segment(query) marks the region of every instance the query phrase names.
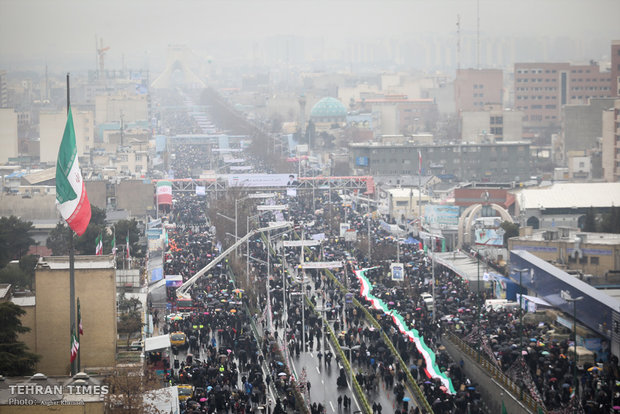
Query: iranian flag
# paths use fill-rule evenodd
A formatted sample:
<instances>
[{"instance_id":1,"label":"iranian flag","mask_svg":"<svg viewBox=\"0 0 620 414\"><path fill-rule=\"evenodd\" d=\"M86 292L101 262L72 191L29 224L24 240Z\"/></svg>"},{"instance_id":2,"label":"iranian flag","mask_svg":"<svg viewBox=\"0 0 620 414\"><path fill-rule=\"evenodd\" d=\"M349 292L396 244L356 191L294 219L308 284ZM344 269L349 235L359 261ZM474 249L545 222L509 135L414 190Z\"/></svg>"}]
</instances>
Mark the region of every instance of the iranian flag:
<instances>
[{"instance_id":1,"label":"iranian flag","mask_svg":"<svg viewBox=\"0 0 620 414\"><path fill-rule=\"evenodd\" d=\"M71 338L71 362L72 362L76 359L78 352L79 346L79 342L77 336L75 332L75 329L72 329Z\"/></svg>"},{"instance_id":2,"label":"iranian flag","mask_svg":"<svg viewBox=\"0 0 620 414\"><path fill-rule=\"evenodd\" d=\"M83 180L79 166L78 159L75 134L71 110L69 109L66 125L60 147L57 160L56 177L56 199L57 207L62 217L79 237L84 233L90 221L91 215L91 207L86 192L85 184Z\"/></svg>"},{"instance_id":3,"label":"iranian flag","mask_svg":"<svg viewBox=\"0 0 620 414\"><path fill-rule=\"evenodd\" d=\"M81 315L80 302L79 297L77 300L77 308L78 322L78 326L79 334L82 335L83 335L84 332L83 331L82 319Z\"/></svg>"},{"instance_id":4,"label":"iranian flag","mask_svg":"<svg viewBox=\"0 0 620 414\"><path fill-rule=\"evenodd\" d=\"M157 195L157 204L159 205L163 204L172 205L172 183L169 181L158 181L157 184L156 197Z\"/></svg>"},{"instance_id":5,"label":"iranian flag","mask_svg":"<svg viewBox=\"0 0 620 414\"><path fill-rule=\"evenodd\" d=\"M98 255L103 255L103 251L102 234L100 233L97 238L96 241L96 250L95 254Z\"/></svg>"}]
</instances>

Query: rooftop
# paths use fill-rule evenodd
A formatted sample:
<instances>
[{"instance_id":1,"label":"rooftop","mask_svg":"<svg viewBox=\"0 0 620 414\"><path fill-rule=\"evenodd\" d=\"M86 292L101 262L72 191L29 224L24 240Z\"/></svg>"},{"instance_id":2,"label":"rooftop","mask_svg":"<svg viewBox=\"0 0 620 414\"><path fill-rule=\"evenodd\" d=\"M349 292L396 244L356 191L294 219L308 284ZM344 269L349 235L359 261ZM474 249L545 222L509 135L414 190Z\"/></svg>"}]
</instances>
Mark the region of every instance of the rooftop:
<instances>
[{"instance_id":1,"label":"rooftop","mask_svg":"<svg viewBox=\"0 0 620 414\"><path fill-rule=\"evenodd\" d=\"M74 263L76 269L115 269L115 263L113 255L105 255L101 256L89 255L76 255ZM37 269L46 268L53 270L62 270L69 269L69 256L48 256L46 257L41 257L37 265Z\"/></svg>"},{"instance_id":2,"label":"rooftop","mask_svg":"<svg viewBox=\"0 0 620 414\"><path fill-rule=\"evenodd\" d=\"M558 238L550 241L558 242L574 243L577 236L581 237L583 239L584 237L578 235L585 235L585 239L584 243L591 244L612 245L616 245L620 244L620 234L587 232L583 232L578 229L568 229L568 236L564 237L561 237L562 228L557 228L553 229L537 230L529 236L520 236L512 238L510 240L523 241L541 241L545 240L545 234L549 231L557 230L559 233Z\"/></svg>"},{"instance_id":3,"label":"rooftop","mask_svg":"<svg viewBox=\"0 0 620 414\"><path fill-rule=\"evenodd\" d=\"M608 207L620 205L620 182L613 183L556 183L548 187L526 188L515 192L517 201L522 209L578 208L599 207Z\"/></svg>"}]
</instances>

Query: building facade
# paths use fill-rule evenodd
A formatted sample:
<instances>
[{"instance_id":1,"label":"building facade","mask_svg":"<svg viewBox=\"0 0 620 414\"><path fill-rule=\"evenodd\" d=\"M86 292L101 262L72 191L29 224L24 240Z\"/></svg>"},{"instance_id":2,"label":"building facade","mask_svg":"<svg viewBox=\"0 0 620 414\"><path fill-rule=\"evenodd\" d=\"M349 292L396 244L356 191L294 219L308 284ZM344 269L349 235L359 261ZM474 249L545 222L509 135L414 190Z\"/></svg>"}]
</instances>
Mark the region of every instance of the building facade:
<instances>
[{"instance_id":1,"label":"building facade","mask_svg":"<svg viewBox=\"0 0 620 414\"><path fill-rule=\"evenodd\" d=\"M18 156L18 115L12 108L0 108L0 164L4 164L7 163L9 158L13 158Z\"/></svg>"},{"instance_id":2,"label":"building facade","mask_svg":"<svg viewBox=\"0 0 620 414\"><path fill-rule=\"evenodd\" d=\"M602 159L603 177L605 181L612 182L620 181L620 98L614 101L614 107L603 112L602 125Z\"/></svg>"},{"instance_id":3,"label":"building facade","mask_svg":"<svg viewBox=\"0 0 620 414\"><path fill-rule=\"evenodd\" d=\"M561 111L561 133L562 147L564 152L563 157L567 160L567 153L574 151L586 151L599 147L598 140L602 135L602 115L604 111L614 107L614 98L606 98L598 99L591 99L587 104L568 104L563 107Z\"/></svg>"},{"instance_id":4,"label":"building facade","mask_svg":"<svg viewBox=\"0 0 620 414\"><path fill-rule=\"evenodd\" d=\"M84 371L89 367L110 367L115 365L117 331L115 263L112 256L75 256L75 297L80 299L84 333L80 338L81 365ZM37 371L49 375L66 375L70 370L70 336L71 328L70 319L69 260L66 256L41 257L35 272L36 305L35 310L35 326L30 326L35 332L36 344L32 351L42 356L37 366Z\"/></svg>"},{"instance_id":5,"label":"building facade","mask_svg":"<svg viewBox=\"0 0 620 414\"><path fill-rule=\"evenodd\" d=\"M67 119L67 115L65 111L57 112L43 112L39 114L40 132L40 161L52 164L56 163L58 152L66 124ZM89 155L91 150L94 149L95 136L94 115L92 111L86 111L72 110L77 149L79 157Z\"/></svg>"},{"instance_id":6,"label":"building facade","mask_svg":"<svg viewBox=\"0 0 620 414\"><path fill-rule=\"evenodd\" d=\"M608 275L610 271L620 269L620 235L603 233L586 233L565 227L534 232L525 230L526 234L508 239L508 250L524 250L546 261L566 270L574 270L580 272L584 275L592 275L596 277L603 277Z\"/></svg>"},{"instance_id":7,"label":"building facade","mask_svg":"<svg viewBox=\"0 0 620 414\"><path fill-rule=\"evenodd\" d=\"M465 143L438 145L414 145L410 143L396 144L382 144L374 143L349 143L349 167L352 174L357 175L374 175L394 176L417 175L420 167L424 175L435 175L445 179L504 182L524 180L530 176L530 169L531 159L529 142L511 142L472 144ZM419 164L418 152L421 156L422 164Z\"/></svg>"},{"instance_id":8,"label":"building facade","mask_svg":"<svg viewBox=\"0 0 620 414\"><path fill-rule=\"evenodd\" d=\"M559 124L562 106L568 104L586 104L590 98L605 98L611 96L611 75L607 72L601 72L599 65L592 61L589 65L572 65L568 63L551 63L538 62L534 63L515 63L514 70L514 89L515 97L514 108L525 113L524 120L528 126L541 126Z\"/></svg>"},{"instance_id":9,"label":"building facade","mask_svg":"<svg viewBox=\"0 0 620 414\"><path fill-rule=\"evenodd\" d=\"M502 105L503 93L503 74L502 70L496 69L458 69L456 75L454 85L456 110L458 114L462 111L482 111L486 105Z\"/></svg>"},{"instance_id":10,"label":"building facade","mask_svg":"<svg viewBox=\"0 0 620 414\"><path fill-rule=\"evenodd\" d=\"M523 112L509 111L501 110L469 112L461 112L461 140L465 142L473 142L478 143L482 142L505 141L520 141L523 137L523 131L522 124Z\"/></svg>"},{"instance_id":11,"label":"building facade","mask_svg":"<svg viewBox=\"0 0 620 414\"><path fill-rule=\"evenodd\" d=\"M611 88L612 96L616 97L620 97L620 40L613 40L611 46Z\"/></svg>"}]
</instances>

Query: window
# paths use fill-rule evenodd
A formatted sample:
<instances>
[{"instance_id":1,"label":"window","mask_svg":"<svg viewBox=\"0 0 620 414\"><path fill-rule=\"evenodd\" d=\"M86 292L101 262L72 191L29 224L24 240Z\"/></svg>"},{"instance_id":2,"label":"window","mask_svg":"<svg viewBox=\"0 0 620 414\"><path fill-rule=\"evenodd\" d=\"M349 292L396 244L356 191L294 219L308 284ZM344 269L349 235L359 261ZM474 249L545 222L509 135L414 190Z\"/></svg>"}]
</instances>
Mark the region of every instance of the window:
<instances>
[{"instance_id":1,"label":"window","mask_svg":"<svg viewBox=\"0 0 620 414\"><path fill-rule=\"evenodd\" d=\"M396 206L399 207L405 207L409 205L407 204L409 204L407 200L403 201L396 201Z\"/></svg>"},{"instance_id":2,"label":"window","mask_svg":"<svg viewBox=\"0 0 620 414\"><path fill-rule=\"evenodd\" d=\"M584 255L584 256L580 258L579 263L582 264L587 264L588 262L588 257Z\"/></svg>"},{"instance_id":3,"label":"window","mask_svg":"<svg viewBox=\"0 0 620 414\"><path fill-rule=\"evenodd\" d=\"M599 265L599 257L590 257L590 264L595 265Z\"/></svg>"}]
</instances>

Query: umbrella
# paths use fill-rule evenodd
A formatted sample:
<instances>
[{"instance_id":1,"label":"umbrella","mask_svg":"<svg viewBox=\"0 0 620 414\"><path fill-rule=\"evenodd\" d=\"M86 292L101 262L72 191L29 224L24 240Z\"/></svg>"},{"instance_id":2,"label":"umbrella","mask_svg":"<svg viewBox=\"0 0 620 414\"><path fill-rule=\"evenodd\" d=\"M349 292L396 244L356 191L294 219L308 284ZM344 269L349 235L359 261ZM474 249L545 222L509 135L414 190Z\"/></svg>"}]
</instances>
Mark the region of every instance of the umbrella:
<instances>
[{"instance_id":1,"label":"umbrella","mask_svg":"<svg viewBox=\"0 0 620 414\"><path fill-rule=\"evenodd\" d=\"M402 401L406 402L410 401L410 398L408 397L404 397Z\"/></svg>"},{"instance_id":2,"label":"umbrella","mask_svg":"<svg viewBox=\"0 0 620 414\"><path fill-rule=\"evenodd\" d=\"M522 355L527 355L528 353L528 352L524 350L520 353L522 353Z\"/></svg>"},{"instance_id":3,"label":"umbrella","mask_svg":"<svg viewBox=\"0 0 620 414\"><path fill-rule=\"evenodd\" d=\"M594 366L590 368L586 371L593 372L591 371L598 372L600 369L598 367Z\"/></svg>"},{"instance_id":4,"label":"umbrella","mask_svg":"<svg viewBox=\"0 0 620 414\"><path fill-rule=\"evenodd\" d=\"M231 313L235 313L238 311L235 309L231 309L230 311Z\"/></svg>"},{"instance_id":5,"label":"umbrella","mask_svg":"<svg viewBox=\"0 0 620 414\"><path fill-rule=\"evenodd\" d=\"M284 372L281 372L277 375L280 376L286 376L288 375Z\"/></svg>"},{"instance_id":6,"label":"umbrella","mask_svg":"<svg viewBox=\"0 0 620 414\"><path fill-rule=\"evenodd\" d=\"M207 399L203 397L204 398L200 398L200 400L198 401L203 402L207 401Z\"/></svg>"}]
</instances>

